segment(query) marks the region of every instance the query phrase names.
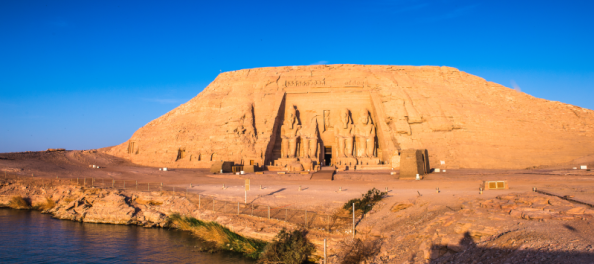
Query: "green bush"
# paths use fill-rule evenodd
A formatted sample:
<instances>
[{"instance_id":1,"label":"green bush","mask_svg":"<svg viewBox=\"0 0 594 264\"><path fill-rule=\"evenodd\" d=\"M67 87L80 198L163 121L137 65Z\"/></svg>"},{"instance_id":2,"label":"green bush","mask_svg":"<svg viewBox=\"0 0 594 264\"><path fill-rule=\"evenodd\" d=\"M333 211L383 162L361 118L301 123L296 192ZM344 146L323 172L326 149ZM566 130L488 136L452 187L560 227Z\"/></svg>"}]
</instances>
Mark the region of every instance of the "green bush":
<instances>
[{"instance_id":1,"label":"green bush","mask_svg":"<svg viewBox=\"0 0 594 264\"><path fill-rule=\"evenodd\" d=\"M300 264L306 262L315 249L314 245L306 238L304 230L295 230L291 232L288 232L283 228L269 244L265 247L263 252L259 261L261 263L275 263L296 264Z\"/></svg>"},{"instance_id":2,"label":"green bush","mask_svg":"<svg viewBox=\"0 0 594 264\"><path fill-rule=\"evenodd\" d=\"M215 222L205 222L192 217L183 217L178 214L172 214L168 220L170 223L174 224L180 229L190 231L197 236L204 240L215 244L216 249L221 250L227 250L242 253L249 258L258 259L267 243L263 241L244 237Z\"/></svg>"},{"instance_id":3,"label":"green bush","mask_svg":"<svg viewBox=\"0 0 594 264\"><path fill-rule=\"evenodd\" d=\"M360 210L364 213L366 213L371 210L374 203L381 200L383 196L387 194L387 192L382 192L379 190L375 188L371 189L367 193L362 195L362 198L358 198L349 200L348 202L344 204L343 209L348 210L352 208L352 205L354 202L355 206L355 210Z\"/></svg>"}]
</instances>

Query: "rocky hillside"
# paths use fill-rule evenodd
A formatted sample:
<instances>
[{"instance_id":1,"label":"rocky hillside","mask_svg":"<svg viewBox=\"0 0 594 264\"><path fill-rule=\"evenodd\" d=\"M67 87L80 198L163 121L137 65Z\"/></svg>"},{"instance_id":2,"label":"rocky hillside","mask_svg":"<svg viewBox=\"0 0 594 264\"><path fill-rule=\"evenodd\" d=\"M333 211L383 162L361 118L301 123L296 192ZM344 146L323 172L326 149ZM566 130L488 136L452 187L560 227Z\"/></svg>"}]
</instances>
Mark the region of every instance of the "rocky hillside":
<instances>
[{"instance_id":1,"label":"rocky hillside","mask_svg":"<svg viewBox=\"0 0 594 264\"><path fill-rule=\"evenodd\" d=\"M563 164L594 153L594 111L558 102L540 99L449 67L439 67L339 65L317 65L248 69L222 73L207 87L193 99L149 123L135 132L129 141L101 151L144 165L175 167L210 167L210 160L226 160L239 162L246 157L264 158L270 153L269 148L282 101L286 93L331 93L327 100L332 101L332 94L336 91L369 94L378 100L386 118L374 121L383 128L383 137L399 149L414 148L425 148L429 150L432 168L441 166L440 160L449 168L524 168L544 165ZM341 103L349 108L349 101Z\"/></svg>"}]
</instances>

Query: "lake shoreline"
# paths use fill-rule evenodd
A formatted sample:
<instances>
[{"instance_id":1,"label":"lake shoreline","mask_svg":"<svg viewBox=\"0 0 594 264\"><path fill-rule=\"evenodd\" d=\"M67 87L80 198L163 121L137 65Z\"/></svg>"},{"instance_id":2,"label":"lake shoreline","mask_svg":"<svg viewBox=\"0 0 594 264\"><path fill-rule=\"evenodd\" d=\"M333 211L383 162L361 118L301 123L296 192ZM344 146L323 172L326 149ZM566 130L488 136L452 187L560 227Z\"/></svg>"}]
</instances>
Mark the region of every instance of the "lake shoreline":
<instances>
[{"instance_id":1,"label":"lake shoreline","mask_svg":"<svg viewBox=\"0 0 594 264\"><path fill-rule=\"evenodd\" d=\"M254 263L254 261L246 258L241 254L233 252L221 251L209 253L199 249L207 247L206 243L189 232L177 229L159 228L145 228L134 225L122 225L102 224L68 221L63 221L54 218L37 210L20 210L4 207L0 211L0 246L0 263L60 263L76 261L78 263L112 263L116 262L139 263L153 262L168 263L192 263L196 261L200 262L221 264L234 263Z\"/></svg>"},{"instance_id":2,"label":"lake shoreline","mask_svg":"<svg viewBox=\"0 0 594 264\"><path fill-rule=\"evenodd\" d=\"M166 192L153 192L149 193L124 191L115 189L88 188L69 185L61 185L49 187L43 187L23 184L15 182L4 181L0 186L0 208L6 208L39 211L44 214L49 214L52 218L77 222L122 225L132 225L149 228L172 228L192 233L196 238L205 242L209 246L200 250L208 252L223 251L235 253L244 253L247 259L253 259L253 255L249 258L249 252L239 252L227 246L226 242L201 236L189 229L185 229L170 219L171 215L181 216L199 219L206 222L212 222L225 227L239 237L243 237L251 241L260 241L265 244L272 239L277 232L260 232L259 237L246 236L245 229L239 229L245 232L235 232L236 227L230 217L198 209L187 197L172 195Z\"/></svg>"}]
</instances>

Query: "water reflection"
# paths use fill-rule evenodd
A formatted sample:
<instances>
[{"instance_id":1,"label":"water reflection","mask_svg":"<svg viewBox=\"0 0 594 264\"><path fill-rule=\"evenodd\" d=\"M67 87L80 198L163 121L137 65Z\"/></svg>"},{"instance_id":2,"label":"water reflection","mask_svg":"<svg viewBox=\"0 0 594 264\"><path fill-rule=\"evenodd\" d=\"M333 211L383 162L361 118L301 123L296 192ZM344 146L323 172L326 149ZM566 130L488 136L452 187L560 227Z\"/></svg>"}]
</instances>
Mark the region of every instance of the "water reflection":
<instances>
[{"instance_id":1,"label":"water reflection","mask_svg":"<svg viewBox=\"0 0 594 264\"><path fill-rule=\"evenodd\" d=\"M226 253L211 254L197 251L202 245L197 239L187 232L174 230L115 225L81 223L54 219L38 212L7 209L0 209L0 263L62 263L66 262L87 263L118 263L122 262L143 263L151 262L156 263L232 263L237 264L254 262L243 259L241 255Z\"/></svg>"}]
</instances>

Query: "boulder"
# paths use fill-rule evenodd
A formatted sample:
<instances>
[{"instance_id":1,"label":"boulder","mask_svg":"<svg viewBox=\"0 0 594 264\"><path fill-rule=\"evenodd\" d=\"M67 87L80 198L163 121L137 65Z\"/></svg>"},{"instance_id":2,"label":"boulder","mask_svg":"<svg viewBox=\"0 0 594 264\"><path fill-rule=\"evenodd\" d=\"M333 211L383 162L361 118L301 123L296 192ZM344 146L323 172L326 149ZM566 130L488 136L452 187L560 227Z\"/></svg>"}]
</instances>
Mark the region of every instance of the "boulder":
<instances>
[{"instance_id":1,"label":"boulder","mask_svg":"<svg viewBox=\"0 0 594 264\"><path fill-rule=\"evenodd\" d=\"M103 198L99 198L94 200L91 207L86 211L83 222L101 223L120 224L128 224L132 222L136 209L128 204L125 196L115 193L111 193Z\"/></svg>"}]
</instances>

